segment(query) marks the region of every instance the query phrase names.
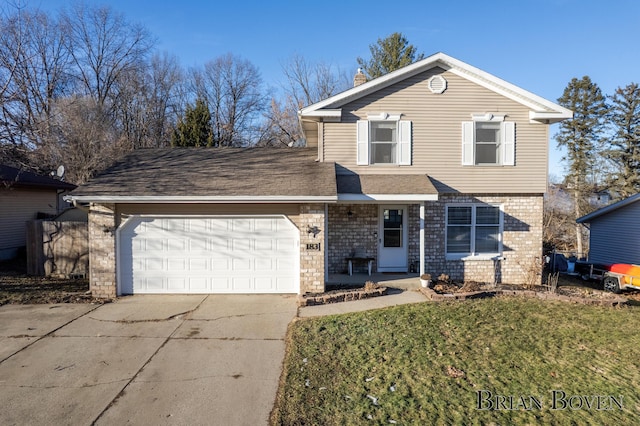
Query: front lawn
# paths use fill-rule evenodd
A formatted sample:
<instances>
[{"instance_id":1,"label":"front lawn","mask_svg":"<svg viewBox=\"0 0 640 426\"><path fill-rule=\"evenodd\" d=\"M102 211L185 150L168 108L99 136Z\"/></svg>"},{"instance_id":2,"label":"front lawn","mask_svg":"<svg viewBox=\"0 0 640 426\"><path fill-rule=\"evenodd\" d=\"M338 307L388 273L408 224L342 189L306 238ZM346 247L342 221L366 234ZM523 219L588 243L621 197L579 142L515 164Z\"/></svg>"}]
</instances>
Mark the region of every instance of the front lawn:
<instances>
[{"instance_id":1,"label":"front lawn","mask_svg":"<svg viewBox=\"0 0 640 426\"><path fill-rule=\"evenodd\" d=\"M271 423L286 425L409 424L589 424L608 425L637 424L640 414L640 312L637 307L611 308L514 298L495 298L454 303L423 303L360 313L300 320L290 326L284 372Z\"/></svg>"}]
</instances>

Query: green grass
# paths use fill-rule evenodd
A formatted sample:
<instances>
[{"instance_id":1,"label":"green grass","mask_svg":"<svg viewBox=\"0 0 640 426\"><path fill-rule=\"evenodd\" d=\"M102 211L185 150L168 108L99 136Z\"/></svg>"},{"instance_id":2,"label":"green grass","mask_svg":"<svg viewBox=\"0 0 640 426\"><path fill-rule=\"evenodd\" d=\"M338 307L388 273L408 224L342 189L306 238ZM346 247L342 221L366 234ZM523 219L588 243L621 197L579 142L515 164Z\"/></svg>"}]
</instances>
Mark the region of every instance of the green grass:
<instances>
[{"instance_id":1,"label":"green grass","mask_svg":"<svg viewBox=\"0 0 640 426\"><path fill-rule=\"evenodd\" d=\"M285 368L272 418L272 424L293 425L329 425L388 424L393 420L400 424L482 424L615 425L638 424L640 411L640 308L612 308L511 298L495 298L454 303L422 303L360 313L301 320L292 324L289 331ZM622 402L623 410L614 405L612 410L587 409L585 405L580 410L552 409L552 394L554 390L565 392L567 403L571 395L610 395ZM530 395L542 403L542 409L477 410L478 394L483 389L495 395L515 396L514 409L520 395L530 407ZM378 398L376 406L370 397Z\"/></svg>"}]
</instances>

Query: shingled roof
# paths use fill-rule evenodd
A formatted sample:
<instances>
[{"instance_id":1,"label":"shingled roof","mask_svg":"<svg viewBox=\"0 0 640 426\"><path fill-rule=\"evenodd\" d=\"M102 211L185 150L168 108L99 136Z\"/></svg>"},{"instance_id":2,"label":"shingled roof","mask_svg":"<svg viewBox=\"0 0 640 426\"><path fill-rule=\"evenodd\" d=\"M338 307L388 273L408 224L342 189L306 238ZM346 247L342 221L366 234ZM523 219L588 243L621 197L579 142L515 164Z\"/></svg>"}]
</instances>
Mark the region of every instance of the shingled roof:
<instances>
[{"instance_id":1,"label":"shingled roof","mask_svg":"<svg viewBox=\"0 0 640 426\"><path fill-rule=\"evenodd\" d=\"M341 175L337 176L337 183L338 193L343 194L391 194L414 195L436 195L438 192L426 175L387 175L372 174L368 175Z\"/></svg>"},{"instance_id":2,"label":"shingled roof","mask_svg":"<svg viewBox=\"0 0 640 426\"><path fill-rule=\"evenodd\" d=\"M304 148L167 148L163 149L142 149L131 152L116 164L71 193L71 198L81 201L122 202L209 202L312 201L337 201L335 170L335 164L316 162L317 150Z\"/></svg>"},{"instance_id":3,"label":"shingled roof","mask_svg":"<svg viewBox=\"0 0 640 426\"><path fill-rule=\"evenodd\" d=\"M37 174L6 165L0 165L0 183L6 187L18 187L27 188L72 190L77 187L75 185L45 176Z\"/></svg>"}]
</instances>

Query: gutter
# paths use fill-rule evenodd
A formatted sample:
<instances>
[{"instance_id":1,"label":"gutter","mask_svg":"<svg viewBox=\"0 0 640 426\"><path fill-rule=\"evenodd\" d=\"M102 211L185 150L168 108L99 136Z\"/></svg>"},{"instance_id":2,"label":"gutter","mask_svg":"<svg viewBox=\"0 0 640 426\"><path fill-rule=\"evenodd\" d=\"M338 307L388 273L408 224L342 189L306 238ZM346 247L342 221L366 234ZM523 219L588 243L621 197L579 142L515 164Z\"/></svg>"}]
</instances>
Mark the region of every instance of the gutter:
<instances>
[{"instance_id":1,"label":"gutter","mask_svg":"<svg viewBox=\"0 0 640 426\"><path fill-rule=\"evenodd\" d=\"M178 203L191 204L202 203L215 204L244 203L248 204L279 203L336 203L338 200L338 196L234 196L230 197L226 196L201 196L197 197L191 196L98 196L68 195L63 198L67 201L72 201L76 206L76 203L125 203L148 204L156 203L161 204Z\"/></svg>"}]
</instances>

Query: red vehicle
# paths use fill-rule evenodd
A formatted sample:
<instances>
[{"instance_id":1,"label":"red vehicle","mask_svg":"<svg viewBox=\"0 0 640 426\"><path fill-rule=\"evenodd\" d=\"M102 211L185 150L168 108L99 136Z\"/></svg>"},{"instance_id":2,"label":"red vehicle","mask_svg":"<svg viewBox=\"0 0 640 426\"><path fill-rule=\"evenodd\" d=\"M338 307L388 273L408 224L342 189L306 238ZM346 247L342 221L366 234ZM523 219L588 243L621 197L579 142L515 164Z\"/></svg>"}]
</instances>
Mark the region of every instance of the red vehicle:
<instances>
[{"instance_id":1,"label":"red vehicle","mask_svg":"<svg viewBox=\"0 0 640 426\"><path fill-rule=\"evenodd\" d=\"M604 290L616 293L618 293L622 290L629 289L636 289L640 290L640 265L624 264L612 264L604 274L603 284Z\"/></svg>"}]
</instances>

